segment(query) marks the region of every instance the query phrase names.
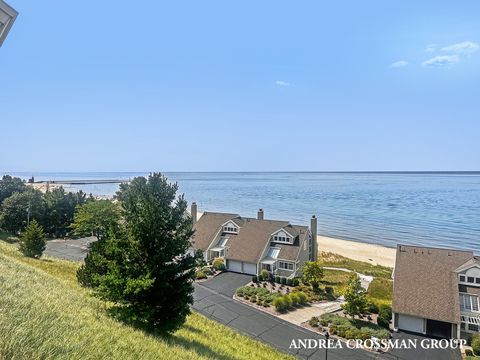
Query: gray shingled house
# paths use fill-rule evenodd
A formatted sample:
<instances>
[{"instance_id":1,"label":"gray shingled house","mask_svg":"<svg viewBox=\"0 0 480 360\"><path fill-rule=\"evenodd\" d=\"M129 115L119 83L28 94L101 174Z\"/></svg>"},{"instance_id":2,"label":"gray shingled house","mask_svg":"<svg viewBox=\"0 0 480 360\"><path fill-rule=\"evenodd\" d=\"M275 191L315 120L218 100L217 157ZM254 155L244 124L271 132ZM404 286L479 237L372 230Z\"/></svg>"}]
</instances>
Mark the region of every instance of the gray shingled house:
<instances>
[{"instance_id":1,"label":"gray shingled house","mask_svg":"<svg viewBox=\"0 0 480 360\"><path fill-rule=\"evenodd\" d=\"M480 259L474 256L473 251L463 251L446 249L398 245L397 249L394 276L393 305L393 321L395 329L445 338L456 338L465 337L480 330L480 309L479 305L480 287Z\"/></svg>"},{"instance_id":2,"label":"gray shingled house","mask_svg":"<svg viewBox=\"0 0 480 360\"><path fill-rule=\"evenodd\" d=\"M311 220L311 227L291 224L287 221L268 220L264 219L264 213L261 208L257 214L257 218L243 217L237 214L210 212L204 212L197 221L197 205L192 202L191 213L194 222L195 234L192 240L191 251L201 250L207 263L216 258L224 258L227 271L256 275L259 275L263 268L275 275L290 277L300 276L303 264L307 261L316 260L318 252L316 238L311 235L317 233L317 219L314 215Z\"/></svg>"}]
</instances>

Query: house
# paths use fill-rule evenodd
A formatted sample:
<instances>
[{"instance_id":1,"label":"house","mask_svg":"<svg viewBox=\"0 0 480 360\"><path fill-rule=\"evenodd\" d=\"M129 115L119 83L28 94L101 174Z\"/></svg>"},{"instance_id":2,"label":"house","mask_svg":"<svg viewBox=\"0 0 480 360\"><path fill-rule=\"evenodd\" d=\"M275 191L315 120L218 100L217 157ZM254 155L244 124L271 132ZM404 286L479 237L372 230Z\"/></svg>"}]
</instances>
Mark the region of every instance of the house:
<instances>
[{"instance_id":1,"label":"house","mask_svg":"<svg viewBox=\"0 0 480 360\"><path fill-rule=\"evenodd\" d=\"M291 224L287 221L269 220L264 219L264 211L259 209L256 218L243 217L237 214L210 212L204 212L197 221L197 204L192 202L191 213L194 224L195 232L192 242L191 252L201 250L207 263L216 258L224 259L227 271L257 275L264 269L275 275L291 278L301 275L301 268L306 261L316 260L318 252L316 238L312 234L317 234L317 217L312 217L310 227Z\"/></svg>"},{"instance_id":2,"label":"house","mask_svg":"<svg viewBox=\"0 0 480 360\"><path fill-rule=\"evenodd\" d=\"M17 11L10 6L2 0L0 0L0 48L4 41L18 14Z\"/></svg>"},{"instance_id":3,"label":"house","mask_svg":"<svg viewBox=\"0 0 480 360\"><path fill-rule=\"evenodd\" d=\"M480 322L479 300L480 292L480 258L474 256L473 252L447 249L398 245L396 255L396 265L394 273L393 300L392 308L394 329L417 333L444 338L466 338L469 333L480 332Z\"/></svg>"}]
</instances>

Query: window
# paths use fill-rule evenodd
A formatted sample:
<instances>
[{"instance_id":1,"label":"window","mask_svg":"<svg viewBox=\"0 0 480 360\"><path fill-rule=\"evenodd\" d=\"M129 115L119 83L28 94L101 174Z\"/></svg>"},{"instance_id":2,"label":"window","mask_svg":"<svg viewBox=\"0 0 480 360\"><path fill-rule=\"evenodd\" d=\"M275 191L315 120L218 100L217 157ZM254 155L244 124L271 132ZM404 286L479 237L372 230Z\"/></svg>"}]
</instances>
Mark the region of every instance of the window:
<instances>
[{"instance_id":1,"label":"window","mask_svg":"<svg viewBox=\"0 0 480 360\"><path fill-rule=\"evenodd\" d=\"M280 250L279 248L270 248L267 254L267 257L275 259L277 258Z\"/></svg>"},{"instance_id":2,"label":"window","mask_svg":"<svg viewBox=\"0 0 480 360\"><path fill-rule=\"evenodd\" d=\"M479 330L479 325L472 324L468 324L468 330L476 332L480 331Z\"/></svg>"},{"instance_id":3,"label":"window","mask_svg":"<svg viewBox=\"0 0 480 360\"><path fill-rule=\"evenodd\" d=\"M475 279L474 281L474 277L467 277L467 282L470 283L474 283Z\"/></svg>"},{"instance_id":4,"label":"window","mask_svg":"<svg viewBox=\"0 0 480 360\"><path fill-rule=\"evenodd\" d=\"M476 284L480 284L480 278L475 278L475 280Z\"/></svg>"},{"instance_id":5,"label":"window","mask_svg":"<svg viewBox=\"0 0 480 360\"><path fill-rule=\"evenodd\" d=\"M294 264L293 263L280 261L279 264L279 268L287 270L292 270L293 272L294 268Z\"/></svg>"},{"instance_id":6,"label":"window","mask_svg":"<svg viewBox=\"0 0 480 360\"><path fill-rule=\"evenodd\" d=\"M464 275L460 275L459 279L460 277L460 282L465 282L465 276Z\"/></svg>"},{"instance_id":7,"label":"window","mask_svg":"<svg viewBox=\"0 0 480 360\"><path fill-rule=\"evenodd\" d=\"M460 293L460 307L462 311L469 311L478 312L479 308L478 297L476 296L464 293Z\"/></svg>"},{"instance_id":8,"label":"window","mask_svg":"<svg viewBox=\"0 0 480 360\"><path fill-rule=\"evenodd\" d=\"M463 321L460 326L461 330L465 330L466 329L466 325Z\"/></svg>"},{"instance_id":9,"label":"window","mask_svg":"<svg viewBox=\"0 0 480 360\"><path fill-rule=\"evenodd\" d=\"M224 247L226 244L229 238L227 237L222 237L219 241L217 245L220 247Z\"/></svg>"}]
</instances>

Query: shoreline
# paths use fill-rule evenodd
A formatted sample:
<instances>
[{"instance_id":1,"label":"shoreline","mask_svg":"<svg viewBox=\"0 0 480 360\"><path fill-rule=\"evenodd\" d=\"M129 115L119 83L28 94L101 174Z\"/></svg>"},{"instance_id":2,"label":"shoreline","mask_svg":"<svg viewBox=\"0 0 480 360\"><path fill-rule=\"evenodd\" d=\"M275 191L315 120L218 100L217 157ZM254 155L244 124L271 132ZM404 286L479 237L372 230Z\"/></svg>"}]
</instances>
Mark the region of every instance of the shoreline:
<instances>
[{"instance_id":1,"label":"shoreline","mask_svg":"<svg viewBox=\"0 0 480 360\"><path fill-rule=\"evenodd\" d=\"M380 265L395 268L396 249L387 247L380 245L372 244L356 241L339 239L320 235L317 235L318 249L319 252L331 252L354 260L366 262L375 265Z\"/></svg>"}]
</instances>

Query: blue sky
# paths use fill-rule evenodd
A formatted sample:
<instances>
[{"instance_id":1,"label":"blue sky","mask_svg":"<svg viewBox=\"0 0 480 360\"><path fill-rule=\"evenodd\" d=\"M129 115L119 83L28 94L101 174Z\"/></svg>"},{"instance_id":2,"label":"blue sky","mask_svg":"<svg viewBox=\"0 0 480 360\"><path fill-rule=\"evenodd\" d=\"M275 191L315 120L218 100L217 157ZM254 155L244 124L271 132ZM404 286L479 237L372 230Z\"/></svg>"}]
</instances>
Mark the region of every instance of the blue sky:
<instances>
[{"instance_id":1,"label":"blue sky","mask_svg":"<svg viewBox=\"0 0 480 360\"><path fill-rule=\"evenodd\" d=\"M159 171L406 170L480 170L480 4L477 0L449 2L445 1L309 1L101 1L7 0L20 14L0 52L0 74L3 85L0 100L0 171Z\"/></svg>"}]
</instances>

